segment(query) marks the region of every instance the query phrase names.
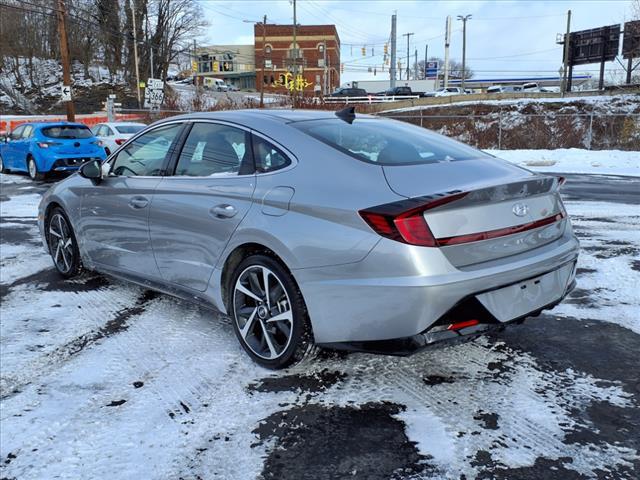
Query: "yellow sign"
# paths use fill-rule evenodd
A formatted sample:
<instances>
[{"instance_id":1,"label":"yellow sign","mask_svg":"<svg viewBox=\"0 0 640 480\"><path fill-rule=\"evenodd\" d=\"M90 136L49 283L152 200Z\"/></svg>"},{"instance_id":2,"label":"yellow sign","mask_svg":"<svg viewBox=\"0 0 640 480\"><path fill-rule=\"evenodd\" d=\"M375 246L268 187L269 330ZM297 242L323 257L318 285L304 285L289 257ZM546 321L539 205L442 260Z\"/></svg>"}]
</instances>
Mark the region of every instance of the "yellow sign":
<instances>
[{"instance_id":1,"label":"yellow sign","mask_svg":"<svg viewBox=\"0 0 640 480\"><path fill-rule=\"evenodd\" d=\"M197 73L198 69L198 62L194 60L194 61L191 62L191 69L193 73Z\"/></svg>"},{"instance_id":2,"label":"yellow sign","mask_svg":"<svg viewBox=\"0 0 640 480\"><path fill-rule=\"evenodd\" d=\"M140 82L139 85L140 88L145 88L146 86L145 82Z\"/></svg>"},{"instance_id":3,"label":"yellow sign","mask_svg":"<svg viewBox=\"0 0 640 480\"><path fill-rule=\"evenodd\" d=\"M219 66L219 62L215 61L213 63L213 71L216 72L220 71Z\"/></svg>"},{"instance_id":4,"label":"yellow sign","mask_svg":"<svg viewBox=\"0 0 640 480\"><path fill-rule=\"evenodd\" d=\"M281 74L279 80L272 84L273 87L283 87L291 91L297 91L299 92L312 85L312 83L308 82L300 73L294 78L292 73L288 72L285 74Z\"/></svg>"}]
</instances>

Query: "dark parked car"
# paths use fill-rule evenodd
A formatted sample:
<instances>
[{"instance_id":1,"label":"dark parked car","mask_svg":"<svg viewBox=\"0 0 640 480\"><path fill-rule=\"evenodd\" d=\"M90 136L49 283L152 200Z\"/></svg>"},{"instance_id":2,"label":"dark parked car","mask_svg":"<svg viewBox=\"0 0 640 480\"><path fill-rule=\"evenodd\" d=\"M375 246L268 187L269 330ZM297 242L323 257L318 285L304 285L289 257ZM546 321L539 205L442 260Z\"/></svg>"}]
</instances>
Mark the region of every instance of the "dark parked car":
<instances>
[{"instance_id":1,"label":"dark parked car","mask_svg":"<svg viewBox=\"0 0 640 480\"><path fill-rule=\"evenodd\" d=\"M400 86L391 88L377 95L386 96L416 96L416 95L421 97L425 95L425 92L416 92L412 91L411 87L407 86Z\"/></svg>"},{"instance_id":2,"label":"dark parked car","mask_svg":"<svg viewBox=\"0 0 640 480\"><path fill-rule=\"evenodd\" d=\"M366 90L358 88L348 88L339 88L329 95L331 97L365 97L369 95Z\"/></svg>"}]
</instances>

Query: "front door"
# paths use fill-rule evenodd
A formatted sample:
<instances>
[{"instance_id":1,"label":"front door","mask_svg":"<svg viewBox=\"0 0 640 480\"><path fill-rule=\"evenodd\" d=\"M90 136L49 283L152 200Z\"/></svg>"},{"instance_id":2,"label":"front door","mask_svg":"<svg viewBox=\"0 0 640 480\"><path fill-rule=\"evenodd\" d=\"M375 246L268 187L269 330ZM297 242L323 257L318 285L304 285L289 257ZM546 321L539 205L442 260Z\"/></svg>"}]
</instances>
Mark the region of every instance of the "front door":
<instances>
[{"instance_id":1,"label":"front door","mask_svg":"<svg viewBox=\"0 0 640 480\"><path fill-rule=\"evenodd\" d=\"M249 132L226 124L206 122L198 122L193 125L178 158L174 176L165 176L156 189L150 213L150 231L155 257L163 279L169 282L198 291L205 290L218 259L235 230L250 208L255 184L255 179Z\"/></svg>"},{"instance_id":2,"label":"front door","mask_svg":"<svg viewBox=\"0 0 640 480\"><path fill-rule=\"evenodd\" d=\"M145 277L160 277L152 252L148 225L149 213L154 193L165 172L166 166L182 128L182 123L173 123L158 127L142 135L117 154L110 162L111 168L109 176L96 185L88 186L82 194L80 229L84 249L94 263L111 269Z\"/></svg>"}]
</instances>

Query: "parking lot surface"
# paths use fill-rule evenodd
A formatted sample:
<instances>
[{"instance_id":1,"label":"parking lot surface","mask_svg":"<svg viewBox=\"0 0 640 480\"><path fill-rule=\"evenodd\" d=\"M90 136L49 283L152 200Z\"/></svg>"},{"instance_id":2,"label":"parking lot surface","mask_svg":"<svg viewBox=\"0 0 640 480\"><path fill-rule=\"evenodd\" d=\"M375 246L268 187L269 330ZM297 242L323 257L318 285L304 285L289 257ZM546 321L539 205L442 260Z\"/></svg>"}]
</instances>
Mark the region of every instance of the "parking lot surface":
<instances>
[{"instance_id":1,"label":"parking lot surface","mask_svg":"<svg viewBox=\"0 0 640 480\"><path fill-rule=\"evenodd\" d=\"M536 318L463 344L427 350L408 358L324 352L315 360L278 373L256 367L242 350L227 319L206 309L92 273L64 282L54 271L49 256L43 251L36 224L36 205L48 185L32 183L25 176L1 175L0 210L0 417L0 478L164 479L333 478L376 479L640 479L640 222L638 178L570 176L566 188L566 206L583 247L577 270L578 287L564 303Z\"/></svg>"}]
</instances>

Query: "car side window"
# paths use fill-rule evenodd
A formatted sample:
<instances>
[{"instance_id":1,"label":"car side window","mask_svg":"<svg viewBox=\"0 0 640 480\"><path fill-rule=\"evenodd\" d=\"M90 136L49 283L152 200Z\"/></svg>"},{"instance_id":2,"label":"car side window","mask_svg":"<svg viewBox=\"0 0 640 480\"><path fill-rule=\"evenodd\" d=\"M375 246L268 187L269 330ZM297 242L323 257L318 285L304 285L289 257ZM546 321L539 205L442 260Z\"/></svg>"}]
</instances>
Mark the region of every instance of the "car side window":
<instances>
[{"instance_id":1,"label":"car side window","mask_svg":"<svg viewBox=\"0 0 640 480\"><path fill-rule=\"evenodd\" d=\"M195 123L192 128L185 142L179 157L175 172L175 176L191 176L204 177L216 175L237 175L251 172L249 144L249 133L237 128L225 125L210 123Z\"/></svg>"},{"instance_id":2,"label":"car side window","mask_svg":"<svg viewBox=\"0 0 640 480\"><path fill-rule=\"evenodd\" d=\"M164 170L167 157L171 146L176 139L183 125L179 123L158 127L138 137L119 152L112 165L111 173L120 176L159 176L164 175Z\"/></svg>"},{"instance_id":3,"label":"car side window","mask_svg":"<svg viewBox=\"0 0 640 480\"><path fill-rule=\"evenodd\" d=\"M276 146L264 139L253 135L253 147L256 170L259 173L263 173L270 172L284 168L291 164L291 160Z\"/></svg>"},{"instance_id":4,"label":"car side window","mask_svg":"<svg viewBox=\"0 0 640 480\"><path fill-rule=\"evenodd\" d=\"M17 140L21 139L25 126L20 126L13 130L10 136L11 140Z\"/></svg>"},{"instance_id":5,"label":"car side window","mask_svg":"<svg viewBox=\"0 0 640 480\"><path fill-rule=\"evenodd\" d=\"M111 128L107 126L104 126L103 129L103 136L112 136L113 134L113 132Z\"/></svg>"},{"instance_id":6,"label":"car side window","mask_svg":"<svg viewBox=\"0 0 640 480\"><path fill-rule=\"evenodd\" d=\"M104 136L105 128L103 125L100 125L95 132L95 136L101 137Z\"/></svg>"},{"instance_id":7,"label":"car side window","mask_svg":"<svg viewBox=\"0 0 640 480\"><path fill-rule=\"evenodd\" d=\"M33 127L30 125L29 125L25 127L21 138L23 139L27 139L31 137L33 132Z\"/></svg>"}]
</instances>

